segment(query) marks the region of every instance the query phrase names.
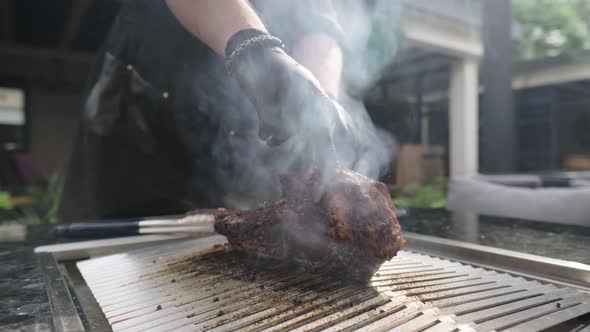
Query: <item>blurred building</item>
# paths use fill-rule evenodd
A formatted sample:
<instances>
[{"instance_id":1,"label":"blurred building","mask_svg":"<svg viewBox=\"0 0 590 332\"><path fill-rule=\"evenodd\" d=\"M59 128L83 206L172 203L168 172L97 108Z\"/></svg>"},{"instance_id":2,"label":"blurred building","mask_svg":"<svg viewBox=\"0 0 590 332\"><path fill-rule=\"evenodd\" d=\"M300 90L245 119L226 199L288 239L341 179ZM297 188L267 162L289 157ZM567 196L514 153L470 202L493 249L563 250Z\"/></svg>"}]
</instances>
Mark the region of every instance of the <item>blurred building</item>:
<instances>
[{"instance_id":1,"label":"blurred building","mask_svg":"<svg viewBox=\"0 0 590 332\"><path fill-rule=\"evenodd\" d=\"M488 124L480 111L481 100L485 95L485 86L481 76L484 56L481 9L473 0L422 1L404 1L402 28L406 43L393 64L385 70L381 79L367 96L366 103L375 121L395 133L402 148L399 158L412 160L412 166L420 159L423 168L410 175L409 181L435 175L468 176L480 172L481 150L488 144L496 144L493 136L482 142L481 130ZM589 168L590 144L590 113L588 88L590 83L590 52L586 58L573 60L557 57L512 64L512 75L514 139L514 172L541 172ZM513 44L518 41L519 27L514 23L511 35Z\"/></svg>"},{"instance_id":2,"label":"blurred building","mask_svg":"<svg viewBox=\"0 0 590 332\"><path fill-rule=\"evenodd\" d=\"M46 178L62 170L70 151L76 130L81 102L81 96L88 73L93 63L95 54L100 46L119 7L119 1L64 0L47 2L30 0L2 0L0 4L0 146L6 151L23 151L19 154L29 165L18 165L27 168L37 178Z\"/></svg>"},{"instance_id":3,"label":"blurred building","mask_svg":"<svg viewBox=\"0 0 590 332\"><path fill-rule=\"evenodd\" d=\"M366 100L369 111L378 125L392 131L402 145L414 145L424 147L412 158L433 160L431 174L470 175L479 172L479 130L481 123L478 107L481 95L485 89L481 84L480 66L484 55L481 11L474 0L405 0L401 22L405 43L395 62L386 68L381 79L368 93ZM95 56L121 3L117 0L57 0L49 2L30 0L2 0L0 5L0 146L6 151L18 151L29 163L28 172L37 177L47 177L64 169L74 139L85 82ZM590 83L590 59L573 64L556 58L515 65L512 86L515 92L516 154L516 171L537 171L562 169L568 167L588 167L589 142L588 127L589 118L587 89Z\"/></svg>"}]
</instances>

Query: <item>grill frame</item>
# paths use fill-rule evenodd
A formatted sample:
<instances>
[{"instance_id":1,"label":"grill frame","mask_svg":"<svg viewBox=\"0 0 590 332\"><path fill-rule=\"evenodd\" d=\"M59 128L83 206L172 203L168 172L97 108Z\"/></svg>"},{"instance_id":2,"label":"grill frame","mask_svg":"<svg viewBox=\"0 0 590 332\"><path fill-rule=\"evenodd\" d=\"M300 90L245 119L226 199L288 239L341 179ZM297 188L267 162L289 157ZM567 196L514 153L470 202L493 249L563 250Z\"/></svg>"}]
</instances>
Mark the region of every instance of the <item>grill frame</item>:
<instances>
[{"instance_id":1,"label":"grill frame","mask_svg":"<svg viewBox=\"0 0 590 332\"><path fill-rule=\"evenodd\" d=\"M590 292L590 265L524 253L498 248L411 233L407 235L404 232L404 236L408 241L408 248L432 255L461 261L469 264L506 272L579 289Z\"/></svg>"},{"instance_id":2,"label":"grill frame","mask_svg":"<svg viewBox=\"0 0 590 332\"><path fill-rule=\"evenodd\" d=\"M583 282L584 278L590 276L590 266L581 264L552 259L493 248L431 237L405 232L404 236L409 241L409 250L436 257L431 259L451 259L458 264L470 264L479 268L492 269L499 273L506 272L516 276L521 276L536 282L550 283L586 291L590 290L590 285ZM74 249L65 249L58 246L43 249L47 251L56 251L55 257L63 257L81 259L88 257L88 248L78 252ZM439 312L430 308L425 308L416 322L426 322L441 319ZM67 278L74 293L78 294L80 289L85 289L88 295L88 288L78 275L78 280L69 273ZM455 322L442 316L445 321L434 326L433 330L442 329L446 326L454 326ZM210 243L204 247L204 252L211 249L214 244ZM65 263L71 270L74 265L72 260ZM572 275L579 276L575 279L565 278ZM406 264L406 270L411 272L411 266ZM526 270L521 267L522 262L526 263ZM473 328L469 325L465 325L467 329ZM133 245L125 248L127 250L133 247ZM504 295L509 298L510 294ZM104 326L96 329L101 330ZM431 282L436 283L436 279ZM565 273L559 274L560 271Z\"/></svg>"}]
</instances>

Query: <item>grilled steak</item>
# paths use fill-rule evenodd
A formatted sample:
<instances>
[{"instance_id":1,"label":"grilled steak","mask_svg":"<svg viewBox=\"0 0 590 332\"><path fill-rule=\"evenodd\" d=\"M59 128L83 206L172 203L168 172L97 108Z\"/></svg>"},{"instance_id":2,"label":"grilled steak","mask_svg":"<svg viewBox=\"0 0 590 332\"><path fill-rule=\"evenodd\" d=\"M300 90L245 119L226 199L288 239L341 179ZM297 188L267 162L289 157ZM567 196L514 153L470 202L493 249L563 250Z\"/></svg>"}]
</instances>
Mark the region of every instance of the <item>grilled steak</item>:
<instances>
[{"instance_id":1,"label":"grilled steak","mask_svg":"<svg viewBox=\"0 0 590 332\"><path fill-rule=\"evenodd\" d=\"M393 257L405 244L400 233L400 227L395 215L395 209L386 186L349 170L338 170L328 178L324 178L317 169L302 175L287 175L282 177L283 199L259 209L240 212L222 211L217 214L215 225L216 231L227 236L233 248L263 257L285 260L290 260L309 271L325 273L335 276L360 281L368 281L383 263Z\"/></svg>"}]
</instances>

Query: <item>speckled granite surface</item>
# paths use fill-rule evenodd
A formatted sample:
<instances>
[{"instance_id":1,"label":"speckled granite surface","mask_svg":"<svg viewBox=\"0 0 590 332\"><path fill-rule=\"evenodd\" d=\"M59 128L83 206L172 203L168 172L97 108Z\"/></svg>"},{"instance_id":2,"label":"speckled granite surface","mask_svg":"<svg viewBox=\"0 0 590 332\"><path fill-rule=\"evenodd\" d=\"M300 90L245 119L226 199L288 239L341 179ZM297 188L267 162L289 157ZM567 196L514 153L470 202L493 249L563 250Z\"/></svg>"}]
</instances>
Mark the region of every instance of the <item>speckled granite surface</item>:
<instances>
[{"instance_id":1,"label":"speckled granite surface","mask_svg":"<svg viewBox=\"0 0 590 332\"><path fill-rule=\"evenodd\" d=\"M450 213L444 210L408 210L407 214L399 218L402 225L402 230L461 241L533 254L541 256L590 264L590 227L584 227L487 216L479 216L472 214L466 214Z\"/></svg>"},{"instance_id":2,"label":"speckled granite surface","mask_svg":"<svg viewBox=\"0 0 590 332\"><path fill-rule=\"evenodd\" d=\"M52 324L50 310L47 297L44 279L37 258L33 252L33 247L50 242L46 227L39 226L25 228L17 225L8 227L0 225L0 331L49 331Z\"/></svg>"},{"instance_id":3,"label":"speckled granite surface","mask_svg":"<svg viewBox=\"0 0 590 332\"><path fill-rule=\"evenodd\" d=\"M590 228L579 227L483 216L451 214L443 210L408 210L406 214L399 218L404 230L423 234L529 253L554 258L590 264ZM7 228L0 225L0 331L50 331L52 323L43 276L37 259L32 250L37 246L53 242L49 234L50 227L44 226L36 226Z\"/></svg>"}]
</instances>

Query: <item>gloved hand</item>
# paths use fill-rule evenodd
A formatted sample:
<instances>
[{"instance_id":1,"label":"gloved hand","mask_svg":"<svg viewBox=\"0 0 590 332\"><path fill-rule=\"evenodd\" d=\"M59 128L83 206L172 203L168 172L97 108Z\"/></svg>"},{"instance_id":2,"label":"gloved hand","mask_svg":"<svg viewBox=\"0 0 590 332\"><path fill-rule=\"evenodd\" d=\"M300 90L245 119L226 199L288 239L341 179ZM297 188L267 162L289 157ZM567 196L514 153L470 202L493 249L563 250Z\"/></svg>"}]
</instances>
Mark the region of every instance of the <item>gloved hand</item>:
<instances>
[{"instance_id":1,"label":"gloved hand","mask_svg":"<svg viewBox=\"0 0 590 332\"><path fill-rule=\"evenodd\" d=\"M235 57L231 58L228 68L232 76L236 78L242 88L256 107L260 121L259 136L270 145L277 145L281 144L291 137L298 135L305 136L315 141L314 143L322 146L333 145L335 137L346 137L351 130L351 122L350 117L343 108L322 89L318 81L311 72L299 64L285 52L281 46L260 43L234 53ZM235 45L240 45L239 31L230 41ZM243 35L252 38L251 32Z\"/></svg>"}]
</instances>

